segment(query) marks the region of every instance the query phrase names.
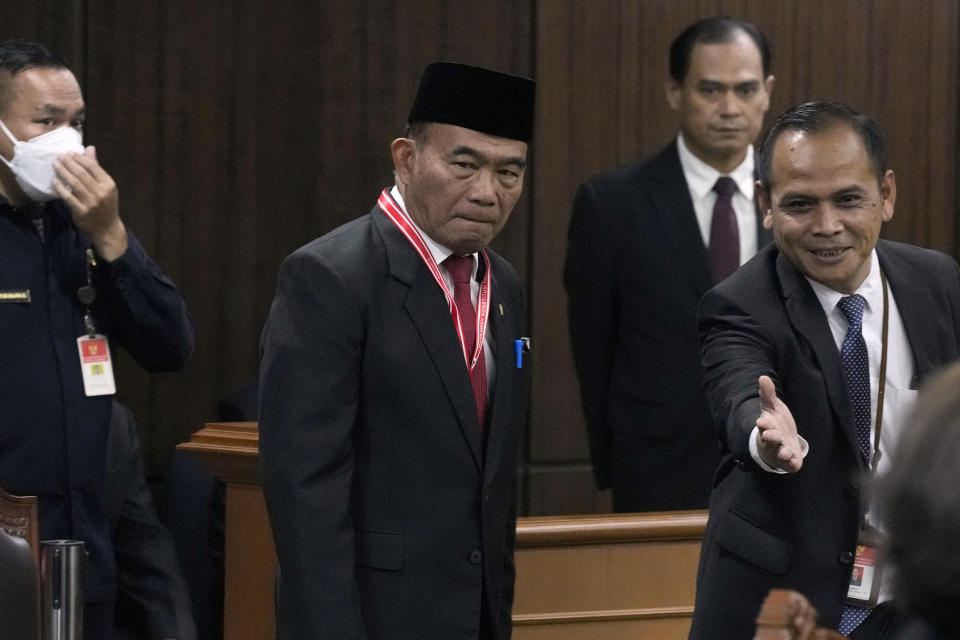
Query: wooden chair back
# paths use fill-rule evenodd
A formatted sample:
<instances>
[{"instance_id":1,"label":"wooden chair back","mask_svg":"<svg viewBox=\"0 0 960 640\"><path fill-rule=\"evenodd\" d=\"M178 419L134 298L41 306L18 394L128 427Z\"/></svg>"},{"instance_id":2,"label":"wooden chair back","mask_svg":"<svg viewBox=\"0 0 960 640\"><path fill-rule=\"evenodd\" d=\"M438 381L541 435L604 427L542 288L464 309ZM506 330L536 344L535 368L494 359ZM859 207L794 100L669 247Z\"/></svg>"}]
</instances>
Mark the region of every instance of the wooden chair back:
<instances>
[{"instance_id":1,"label":"wooden chair back","mask_svg":"<svg viewBox=\"0 0 960 640\"><path fill-rule=\"evenodd\" d=\"M40 561L38 512L36 496L18 496L10 494L0 487L0 529L12 536L22 538L29 544L37 570L39 571Z\"/></svg>"},{"instance_id":2,"label":"wooden chair back","mask_svg":"<svg viewBox=\"0 0 960 640\"><path fill-rule=\"evenodd\" d=\"M817 626L817 611L803 595L796 591L784 589L772 589L765 600L756 621L758 626L753 640L846 640L846 637L831 629Z\"/></svg>"}]
</instances>

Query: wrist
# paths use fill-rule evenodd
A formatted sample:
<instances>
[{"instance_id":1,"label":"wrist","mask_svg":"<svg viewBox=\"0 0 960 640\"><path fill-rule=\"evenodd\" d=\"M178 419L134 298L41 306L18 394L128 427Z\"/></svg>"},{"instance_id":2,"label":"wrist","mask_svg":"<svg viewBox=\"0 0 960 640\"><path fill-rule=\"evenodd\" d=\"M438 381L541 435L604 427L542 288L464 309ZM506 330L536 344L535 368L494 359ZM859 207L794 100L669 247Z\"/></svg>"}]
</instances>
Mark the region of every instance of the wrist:
<instances>
[{"instance_id":1,"label":"wrist","mask_svg":"<svg viewBox=\"0 0 960 640\"><path fill-rule=\"evenodd\" d=\"M128 239L126 230L124 225L118 216L108 230L103 233L97 235L92 238L93 244L98 254L108 262L112 262L121 256L127 251L128 245Z\"/></svg>"},{"instance_id":2,"label":"wrist","mask_svg":"<svg viewBox=\"0 0 960 640\"><path fill-rule=\"evenodd\" d=\"M780 468L778 460L768 461L763 454L764 448L761 441L759 427L755 426L750 434L748 442L748 449L751 457L760 469L768 473L783 474L787 472Z\"/></svg>"}]
</instances>

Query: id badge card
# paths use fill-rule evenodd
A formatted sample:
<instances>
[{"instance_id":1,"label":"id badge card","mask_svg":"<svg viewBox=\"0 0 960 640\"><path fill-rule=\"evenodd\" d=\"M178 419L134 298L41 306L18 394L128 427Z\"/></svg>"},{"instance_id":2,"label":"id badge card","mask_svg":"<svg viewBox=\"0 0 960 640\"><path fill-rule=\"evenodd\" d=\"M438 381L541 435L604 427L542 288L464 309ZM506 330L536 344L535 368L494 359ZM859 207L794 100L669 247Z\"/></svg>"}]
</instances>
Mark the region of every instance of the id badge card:
<instances>
[{"instance_id":1,"label":"id badge card","mask_svg":"<svg viewBox=\"0 0 960 640\"><path fill-rule=\"evenodd\" d=\"M846 602L851 605L866 607L874 607L877 603L881 580L882 569L880 547L878 537L869 530L862 532L857 544Z\"/></svg>"},{"instance_id":2,"label":"id badge card","mask_svg":"<svg viewBox=\"0 0 960 640\"><path fill-rule=\"evenodd\" d=\"M115 384L109 347L107 337L101 334L80 336L77 340L85 393L88 396L110 395L116 393Z\"/></svg>"}]
</instances>

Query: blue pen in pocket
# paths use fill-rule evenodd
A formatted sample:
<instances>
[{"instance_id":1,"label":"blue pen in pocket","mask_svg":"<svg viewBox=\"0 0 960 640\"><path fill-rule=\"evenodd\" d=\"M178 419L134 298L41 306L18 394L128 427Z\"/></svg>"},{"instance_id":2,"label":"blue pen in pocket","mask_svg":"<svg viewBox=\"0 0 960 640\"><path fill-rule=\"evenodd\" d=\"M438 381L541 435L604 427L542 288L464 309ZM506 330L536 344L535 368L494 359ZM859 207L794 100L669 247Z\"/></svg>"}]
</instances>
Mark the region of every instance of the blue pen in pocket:
<instances>
[{"instance_id":1,"label":"blue pen in pocket","mask_svg":"<svg viewBox=\"0 0 960 640\"><path fill-rule=\"evenodd\" d=\"M523 365L523 351L529 351L530 347L530 339L526 337L514 339L515 363L516 368L520 369Z\"/></svg>"}]
</instances>

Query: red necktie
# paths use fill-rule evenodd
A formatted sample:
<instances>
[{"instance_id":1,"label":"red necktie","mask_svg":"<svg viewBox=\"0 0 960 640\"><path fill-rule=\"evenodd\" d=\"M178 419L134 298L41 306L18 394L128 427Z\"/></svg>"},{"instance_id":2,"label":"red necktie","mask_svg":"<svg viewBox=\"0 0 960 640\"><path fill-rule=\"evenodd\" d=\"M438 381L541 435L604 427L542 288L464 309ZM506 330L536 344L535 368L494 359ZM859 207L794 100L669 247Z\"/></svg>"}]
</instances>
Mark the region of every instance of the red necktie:
<instances>
[{"instance_id":1,"label":"red necktie","mask_svg":"<svg viewBox=\"0 0 960 640\"><path fill-rule=\"evenodd\" d=\"M711 269L715 284L724 279L738 268L740 258L739 235L736 217L732 204L732 196L737 189L736 183L729 177L721 175L712 189L718 194L714 207L710 233L709 248Z\"/></svg>"},{"instance_id":2,"label":"red necktie","mask_svg":"<svg viewBox=\"0 0 960 640\"><path fill-rule=\"evenodd\" d=\"M468 354L468 358L472 358L476 345L476 333L477 329L476 314L471 294L471 279L473 271L473 257L451 255L443 262L454 283L454 301L459 315ZM481 349L476 363L470 372L470 378L473 389L480 428L484 430L487 399L487 385L484 350Z\"/></svg>"}]
</instances>

